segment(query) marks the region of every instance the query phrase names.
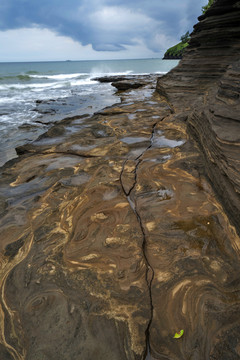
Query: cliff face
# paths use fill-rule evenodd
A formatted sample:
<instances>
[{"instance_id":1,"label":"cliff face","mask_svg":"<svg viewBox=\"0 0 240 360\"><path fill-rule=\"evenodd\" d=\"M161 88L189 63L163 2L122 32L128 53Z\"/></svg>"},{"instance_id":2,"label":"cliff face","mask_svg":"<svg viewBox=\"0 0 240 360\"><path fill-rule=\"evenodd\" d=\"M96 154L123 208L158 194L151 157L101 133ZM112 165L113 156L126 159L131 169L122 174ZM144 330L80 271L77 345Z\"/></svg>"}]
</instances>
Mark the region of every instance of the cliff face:
<instances>
[{"instance_id":1,"label":"cliff face","mask_svg":"<svg viewBox=\"0 0 240 360\"><path fill-rule=\"evenodd\" d=\"M230 215L232 221L240 233L240 161L239 157L240 143L240 70L239 66L240 50L240 1L234 0L217 0L205 14L199 17L200 22L195 26L189 46L186 50L183 58L179 65L164 77L158 80L157 91L166 97L173 106L176 112L187 111L187 118L188 130L195 138L204 154L206 162L206 171L219 197Z\"/></svg>"},{"instance_id":2,"label":"cliff face","mask_svg":"<svg viewBox=\"0 0 240 360\"><path fill-rule=\"evenodd\" d=\"M170 101L175 99L175 105L179 104L182 108L183 100L189 105L192 104L192 96L189 100L190 95L194 95L194 100L202 94L206 95L206 90L216 85L221 77L225 72L228 66L239 59L239 30L239 20L240 16L239 1L233 0L217 0L212 7L203 15L199 17L200 22L195 27L188 46L184 54L184 57L178 66L158 81L157 90L162 94L167 95Z\"/></svg>"}]
</instances>

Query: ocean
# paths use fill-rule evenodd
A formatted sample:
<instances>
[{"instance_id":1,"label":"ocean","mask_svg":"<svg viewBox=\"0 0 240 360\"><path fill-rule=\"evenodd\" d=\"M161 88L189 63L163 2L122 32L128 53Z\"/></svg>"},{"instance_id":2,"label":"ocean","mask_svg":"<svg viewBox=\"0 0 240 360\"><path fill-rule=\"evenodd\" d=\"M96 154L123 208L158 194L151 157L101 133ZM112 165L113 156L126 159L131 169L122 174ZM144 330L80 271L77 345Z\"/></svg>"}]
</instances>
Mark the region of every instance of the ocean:
<instances>
[{"instance_id":1,"label":"ocean","mask_svg":"<svg viewBox=\"0 0 240 360\"><path fill-rule=\"evenodd\" d=\"M5 63L0 63L0 166L9 160L17 156L15 148L27 142L33 141L53 124L67 117L85 114L92 114L121 100L115 93L116 89L108 83L100 83L93 79L100 76L113 75L152 74L156 73L164 74L177 65L178 60L144 59L134 60L79 61L37 62Z\"/></svg>"}]
</instances>

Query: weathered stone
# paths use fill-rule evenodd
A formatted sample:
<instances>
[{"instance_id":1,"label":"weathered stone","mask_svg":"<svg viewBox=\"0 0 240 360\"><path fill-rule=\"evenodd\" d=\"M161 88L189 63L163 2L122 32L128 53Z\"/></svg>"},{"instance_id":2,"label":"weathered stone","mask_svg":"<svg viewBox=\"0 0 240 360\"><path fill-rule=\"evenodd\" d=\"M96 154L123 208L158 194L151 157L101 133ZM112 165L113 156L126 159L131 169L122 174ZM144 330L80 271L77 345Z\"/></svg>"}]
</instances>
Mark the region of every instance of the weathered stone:
<instances>
[{"instance_id":1,"label":"weathered stone","mask_svg":"<svg viewBox=\"0 0 240 360\"><path fill-rule=\"evenodd\" d=\"M149 81L155 82L157 79L157 75L153 74L151 75L137 75L117 76L107 76L95 78L94 80L105 83L106 82L111 82L111 85L115 87L119 91L126 91L132 89L137 89L144 86L149 85Z\"/></svg>"},{"instance_id":2,"label":"weathered stone","mask_svg":"<svg viewBox=\"0 0 240 360\"><path fill-rule=\"evenodd\" d=\"M207 28L210 37L223 27L227 34L237 32L235 17L239 13L238 2L217 0L212 11L202 17L185 58L175 70L158 81L158 94L151 89L152 77L146 77L146 86L122 95L122 103L105 109L91 117L74 118L62 120L34 142L18 149L19 157L5 164L0 173L0 265L0 321L0 359L29 360L35 359L86 360L145 360L149 346L152 359L239 359L240 298L239 287L240 257L239 220L239 62L239 49L236 35L230 38L230 59L223 46L223 64L218 56L212 59L209 50L200 45ZM208 74L204 53L208 54L213 71ZM174 333L183 329L183 338L173 339ZM221 53L216 41L214 52ZM64 131L71 126L72 132Z\"/></svg>"},{"instance_id":3,"label":"weathered stone","mask_svg":"<svg viewBox=\"0 0 240 360\"><path fill-rule=\"evenodd\" d=\"M190 44L185 53L183 59L177 68L173 69L170 73L158 80L157 89L159 93L167 97L176 111L180 111L184 106L189 112L188 122L189 131L193 134L205 156L207 174L211 180L219 197L231 216L232 221L240 234L240 187L239 148L240 144L239 131L240 89L240 41L240 2L235 0L217 0L208 12L198 19L202 20L197 24L191 38Z\"/></svg>"},{"instance_id":4,"label":"weathered stone","mask_svg":"<svg viewBox=\"0 0 240 360\"><path fill-rule=\"evenodd\" d=\"M239 78L240 36L240 1L217 0L196 26L189 45L180 64L167 75L158 80L157 91L167 99L176 114L183 112L187 115L186 124L188 133L196 140L200 150L188 148L186 155L179 155L179 162L174 161L175 153L172 157L171 167L165 166L154 172L142 168L142 174L151 173L150 177L160 179L164 190L170 191L162 201L162 206L156 208L159 217L166 219L157 224L149 220L156 218L155 209L146 206L146 196L141 195L141 185L138 197L138 212L141 218L147 213L150 225L145 227L145 234L149 245L147 257L154 271L154 277L152 282L153 316L150 329L150 346L154 359L240 359L238 330L240 325L237 315L240 309L235 294L239 297L238 286L239 258L240 243L236 231L240 234L240 195L239 116L240 104L239 100L240 88ZM167 335L172 331L174 335L175 330L185 329L184 337L178 341ZM207 175L222 205L214 200L214 194L203 179L203 175ZM174 181L174 172L183 176L187 168L186 179L182 180L180 175ZM222 204L229 217L231 223L225 222L226 217L223 213ZM199 150L203 156L200 163L196 156ZM140 180L141 167L138 171ZM184 201L180 199L184 193ZM187 175L190 169L191 176ZM168 175L167 181L163 180ZM199 188L200 192L193 189Z\"/></svg>"},{"instance_id":5,"label":"weathered stone","mask_svg":"<svg viewBox=\"0 0 240 360\"><path fill-rule=\"evenodd\" d=\"M112 108L112 116L104 112L83 120L88 126L71 125L68 120L66 126L76 128L71 134L65 134L63 121L61 125L56 125L43 136L27 146L18 160L3 167L1 178L1 201L3 208L1 223L2 274L1 279L8 305L1 308L2 315L6 320L2 328L2 345L0 352L2 358L7 351L12 358L52 358L56 356L60 359L78 358L91 359L95 356L99 359L144 359L146 350L146 333L151 317L151 304L149 286L146 280L148 265L142 249L144 238L141 226L124 192L121 177L123 162L127 154L133 158L137 157L134 151L143 152L138 142L134 145L127 137L139 138L138 124L140 120L144 123L142 127L143 149L147 149L152 133L152 125L161 109L166 113L165 106L160 104L154 110L150 104L142 113L137 111L144 103L130 105L120 115ZM150 119L146 125L145 118Z\"/></svg>"},{"instance_id":6,"label":"weathered stone","mask_svg":"<svg viewBox=\"0 0 240 360\"><path fill-rule=\"evenodd\" d=\"M121 81L126 80L126 76L112 76L108 75L110 76L105 76L93 78L93 80L98 81L102 83L110 83L116 81Z\"/></svg>"},{"instance_id":7,"label":"weathered stone","mask_svg":"<svg viewBox=\"0 0 240 360\"><path fill-rule=\"evenodd\" d=\"M145 85L146 85L146 82L136 81L127 81L123 80L125 81L117 81L112 83L112 86L116 87L118 91L125 91L131 89L136 89Z\"/></svg>"}]
</instances>

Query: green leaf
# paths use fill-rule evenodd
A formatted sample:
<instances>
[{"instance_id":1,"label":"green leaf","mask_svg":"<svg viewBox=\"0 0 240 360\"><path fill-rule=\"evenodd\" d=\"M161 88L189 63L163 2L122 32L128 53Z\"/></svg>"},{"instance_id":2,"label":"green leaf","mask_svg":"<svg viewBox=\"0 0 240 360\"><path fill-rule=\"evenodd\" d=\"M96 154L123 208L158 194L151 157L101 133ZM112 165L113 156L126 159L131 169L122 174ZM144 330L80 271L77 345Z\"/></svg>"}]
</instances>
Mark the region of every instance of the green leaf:
<instances>
[{"instance_id":1,"label":"green leaf","mask_svg":"<svg viewBox=\"0 0 240 360\"><path fill-rule=\"evenodd\" d=\"M177 339L182 337L184 333L184 330L180 330L179 332L175 333L174 337L172 338L177 338Z\"/></svg>"}]
</instances>

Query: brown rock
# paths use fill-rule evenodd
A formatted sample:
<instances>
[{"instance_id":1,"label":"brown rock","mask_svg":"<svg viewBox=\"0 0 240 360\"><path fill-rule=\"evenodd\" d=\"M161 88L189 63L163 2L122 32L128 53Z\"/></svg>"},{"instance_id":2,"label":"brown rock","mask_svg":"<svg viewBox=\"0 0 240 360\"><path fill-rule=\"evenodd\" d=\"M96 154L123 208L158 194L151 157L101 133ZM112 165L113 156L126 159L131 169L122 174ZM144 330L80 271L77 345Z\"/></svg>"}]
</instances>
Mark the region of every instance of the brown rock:
<instances>
[{"instance_id":1,"label":"brown rock","mask_svg":"<svg viewBox=\"0 0 240 360\"><path fill-rule=\"evenodd\" d=\"M240 141L239 104L240 85L239 80L240 68L239 64L240 48L239 43L240 33L239 22L240 18L239 1L217 0L212 7L195 27L190 44L180 64L167 75L158 80L157 91L168 100L177 115L185 109L187 131L197 142L199 149L188 147L186 155L174 154L170 166L161 166L157 171L153 168L139 167L138 174L139 180L142 172L142 185L137 196L137 208L142 220L147 215L150 224L143 222L147 245L147 257L154 271L154 277L152 283L153 318L150 329L150 346L154 359L240 359L238 330L240 325L237 315L239 308L235 300L235 286L238 282L239 260L239 241L233 226L240 234L240 175L240 158L239 151ZM149 208L146 196L141 192L147 182L145 176L147 172L152 179L161 179L162 206ZM213 199L214 194L203 179L204 173L208 177L232 224L225 223L221 205ZM173 337L174 333L184 328L184 337L176 341ZM204 156L199 162L197 155L198 151ZM163 221L155 222L157 214ZM156 180L152 184L152 189L156 188ZM182 177L187 169L185 181ZM149 187L149 195L154 191Z\"/></svg>"},{"instance_id":2,"label":"brown rock","mask_svg":"<svg viewBox=\"0 0 240 360\"><path fill-rule=\"evenodd\" d=\"M121 104L111 107L77 123L69 119L54 127L36 141L20 149L20 157L2 167L0 177L0 253L1 259L0 285L1 289L0 304L0 359L55 359L142 360L146 358L148 341L153 359L239 359L240 300L239 285L240 262L239 215L239 118L239 69L236 13L239 14L238 2L217 0L212 11L202 18L194 33L192 43L186 56L177 68L158 81L158 93L151 92L150 78L146 79L147 86L128 93ZM224 46L220 49L216 34L226 32L230 50ZM206 29L215 52L202 44ZM174 333L183 329L183 338L173 339ZM65 127L73 127L71 132L65 131ZM207 67L206 54L212 71ZM214 55L222 52L223 58Z\"/></svg>"},{"instance_id":3,"label":"brown rock","mask_svg":"<svg viewBox=\"0 0 240 360\"><path fill-rule=\"evenodd\" d=\"M240 29L239 25L240 17L240 2L235 0L228 1L224 0L217 0L207 13L198 19L202 20L196 25L189 45L180 64L167 75L158 80L157 89L159 93L167 97L176 111L180 111L183 107L189 111L188 123L190 132L195 138L205 156L207 174L211 180L219 197L231 217L232 221L240 234L240 219L239 215L240 203L240 192L239 185L240 181L239 162L239 137L240 81L239 77L240 69L239 59L240 55Z\"/></svg>"},{"instance_id":4,"label":"brown rock","mask_svg":"<svg viewBox=\"0 0 240 360\"><path fill-rule=\"evenodd\" d=\"M37 359L58 357L60 359L79 358L89 360L95 357L99 359L144 359L146 350L146 333L151 317L151 307L149 286L146 280L148 265L142 249L144 237L140 223L125 194L121 178L123 162L127 154L133 158L148 147L154 119L161 108L165 111L165 106L159 105L152 111L150 103L144 111L138 112L138 108L145 105L141 103L131 105L124 112L111 110L112 114L104 112L91 118L91 126L78 128L69 136L64 130L64 121L60 127L61 131L57 131L57 125L29 146L21 157L4 167L1 176L1 202L2 206L1 229L1 251L2 261L1 284L7 306L1 306L2 319L6 319L2 326L2 344L0 348L0 357ZM142 126L142 148L137 138L139 121L144 121L149 117L149 123ZM136 138L136 148L127 137ZM134 115L129 123L130 114Z\"/></svg>"}]
</instances>

